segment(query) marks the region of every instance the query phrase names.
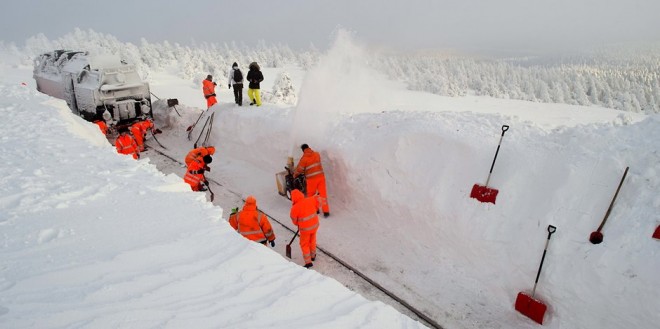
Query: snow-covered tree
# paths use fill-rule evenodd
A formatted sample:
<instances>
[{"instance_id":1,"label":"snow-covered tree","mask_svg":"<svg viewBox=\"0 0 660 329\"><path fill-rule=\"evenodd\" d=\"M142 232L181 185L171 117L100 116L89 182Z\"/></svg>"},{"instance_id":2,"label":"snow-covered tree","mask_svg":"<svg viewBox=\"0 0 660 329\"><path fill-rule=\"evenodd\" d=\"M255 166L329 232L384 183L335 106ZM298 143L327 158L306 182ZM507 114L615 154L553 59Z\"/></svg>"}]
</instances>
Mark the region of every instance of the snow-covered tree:
<instances>
[{"instance_id":1,"label":"snow-covered tree","mask_svg":"<svg viewBox=\"0 0 660 329\"><path fill-rule=\"evenodd\" d=\"M297 103L297 98L296 93L289 75L286 71L282 71L278 76L272 90L272 95L267 96L267 101L272 103L285 104L290 104L292 105Z\"/></svg>"}]
</instances>

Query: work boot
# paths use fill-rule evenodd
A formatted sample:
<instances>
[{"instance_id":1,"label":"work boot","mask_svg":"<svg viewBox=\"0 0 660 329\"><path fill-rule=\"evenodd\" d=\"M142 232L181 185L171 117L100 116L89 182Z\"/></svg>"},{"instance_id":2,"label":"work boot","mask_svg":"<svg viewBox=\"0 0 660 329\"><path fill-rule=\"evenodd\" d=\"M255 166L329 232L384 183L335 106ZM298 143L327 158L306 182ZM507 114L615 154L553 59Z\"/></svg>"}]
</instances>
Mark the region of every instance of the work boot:
<instances>
[{"instance_id":1,"label":"work boot","mask_svg":"<svg viewBox=\"0 0 660 329\"><path fill-rule=\"evenodd\" d=\"M324 217L326 218L330 216L330 213L328 212L324 212Z\"/></svg>"},{"instance_id":2,"label":"work boot","mask_svg":"<svg viewBox=\"0 0 660 329\"><path fill-rule=\"evenodd\" d=\"M304 267L309 269L310 268L313 266L313 263L308 263L304 265Z\"/></svg>"},{"instance_id":3,"label":"work boot","mask_svg":"<svg viewBox=\"0 0 660 329\"><path fill-rule=\"evenodd\" d=\"M208 189L204 186L200 186L198 190L199 191L207 191Z\"/></svg>"}]
</instances>

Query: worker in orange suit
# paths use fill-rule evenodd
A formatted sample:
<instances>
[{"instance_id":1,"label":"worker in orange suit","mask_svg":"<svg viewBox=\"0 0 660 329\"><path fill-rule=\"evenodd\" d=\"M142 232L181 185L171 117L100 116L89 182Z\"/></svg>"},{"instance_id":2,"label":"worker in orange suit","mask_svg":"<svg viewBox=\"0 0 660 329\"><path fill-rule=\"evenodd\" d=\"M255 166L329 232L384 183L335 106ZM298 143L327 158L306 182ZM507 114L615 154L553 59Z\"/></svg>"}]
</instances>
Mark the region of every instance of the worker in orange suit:
<instances>
[{"instance_id":1,"label":"worker in orange suit","mask_svg":"<svg viewBox=\"0 0 660 329\"><path fill-rule=\"evenodd\" d=\"M326 182L321 161L320 154L314 151L306 144L302 144L301 147L303 154L294 172L294 178L301 174L305 174L306 182L306 192L308 197L312 196L318 192L320 199L324 216L327 217L330 215L329 205L327 199Z\"/></svg>"},{"instance_id":2,"label":"worker in orange suit","mask_svg":"<svg viewBox=\"0 0 660 329\"><path fill-rule=\"evenodd\" d=\"M275 234L267 217L265 214L257 209L256 200L253 196L248 196L241 211L232 212L229 218L230 225L239 233L247 239L266 245L268 241L273 248L275 245Z\"/></svg>"},{"instance_id":3,"label":"worker in orange suit","mask_svg":"<svg viewBox=\"0 0 660 329\"><path fill-rule=\"evenodd\" d=\"M104 120L97 120L93 122L94 124L98 125L99 128L104 135L107 135L108 126Z\"/></svg>"},{"instance_id":4,"label":"worker in orange suit","mask_svg":"<svg viewBox=\"0 0 660 329\"><path fill-rule=\"evenodd\" d=\"M201 146L190 151L186 156L184 160L184 161L187 167L192 161L199 162L203 162L203 157L212 155L215 153L215 147L211 146L205 147L207 146Z\"/></svg>"},{"instance_id":5,"label":"worker in orange suit","mask_svg":"<svg viewBox=\"0 0 660 329\"><path fill-rule=\"evenodd\" d=\"M134 138L130 135L127 127L122 127L118 129L120 134L116 139L115 144L118 153L123 154L132 155L134 159L139 159L139 150Z\"/></svg>"},{"instance_id":6,"label":"worker in orange suit","mask_svg":"<svg viewBox=\"0 0 660 329\"><path fill-rule=\"evenodd\" d=\"M318 212L320 207L320 203L317 196L304 197L303 193L300 190L296 189L291 192L292 207L290 213L290 217L294 225L298 227L300 238L300 245L306 268L311 268L316 257L316 237L319 224Z\"/></svg>"},{"instance_id":7,"label":"worker in orange suit","mask_svg":"<svg viewBox=\"0 0 660 329\"><path fill-rule=\"evenodd\" d=\"M202 82L203 84L203 94L207 101L207 108L209 108L215 104L217 103L216 95L215 93L215 89L216 83L212 81L212 75L207 75L207 78Z\"/></svg>"},{"instance_id":8,"label":"worker in orange suit","mask_svg":"<svg viewBox=\"0 0 660 329\"><path fill-rule=\"evenodd\" d=\"M212 157L209 155L203 157L202 161L193 161L188 164L186 172L184 176L184 182L188 183L193 191L205 191L207 190L205 186L208 182L204 175L207 170L211 170L210 169L207 164L212 162Z\"/></svg>"},{"instance_id":9,"label":"worker in orange suit","mask_svg":"<svg viewBox=\"0 0 660 329\"><path fill-rule=\"evenodd\" d=\"M147 120L137 122L130 126L130 130L134 137L141 153L145 150L144 140L145 142L147 132L151 129L153 130L155 124L149 119L145 119Z\"/></svg>"}]
</instances>

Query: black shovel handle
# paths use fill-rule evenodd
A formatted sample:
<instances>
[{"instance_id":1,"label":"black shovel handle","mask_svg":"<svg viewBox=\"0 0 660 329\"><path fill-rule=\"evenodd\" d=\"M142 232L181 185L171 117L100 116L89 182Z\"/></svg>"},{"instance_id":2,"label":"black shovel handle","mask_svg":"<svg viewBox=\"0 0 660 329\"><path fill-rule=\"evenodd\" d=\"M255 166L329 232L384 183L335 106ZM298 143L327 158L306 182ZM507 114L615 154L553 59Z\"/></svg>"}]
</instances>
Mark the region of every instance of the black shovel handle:
<instances>
[{"instance_id":1,"label":"black shovel handle","mask_svg":"<svg viewBox=\"0 0 660 329\"><path fill-rule=\"evenodd\" d=\"M299 228L295 233L292 239L287 246L289 246L290 247L293 242L298 234L299 232Z\"/></svg>"},{"instance_id":2,"label":"black shovel handle","mask_svg":"<svg viewBox=\"0 0 660 329\"><path fill-rule=\"evenodd\" d=\"M501 129L502 129L502 133L496 151L493 161L491 165L489 173L485 186L488 186L489 181L498 155L502 140L504 135L507 130L508 132L509 126L507 125L503 125Z\"/></svg>"},{"instance_id":3,"label":"black shovel handle","mask_svg":"<svg viewBox=\"0 0 660 329\"><path fill-rule=\"evenodd\" d=\"M211 186L207 183L203 184L206 185L207 188L210 194L210 201L213 202L214 200L214 194L210 187Z\"/></svg>"},{"instance_id":4,"label":"black shovel handle","mask_svg":"<svg viewBox=\"0 0 660 329\"><path fill-rule=\"evenodd\" d=\"M534 288L532 294L532 298L534 297L535 291L540 275L543 265L550 239L552 234L556 232L556 227L552 225L549 225L547 229L548 233L547 241L546 242L538 272L535 281Z\"/></svg>"}]
</instances>

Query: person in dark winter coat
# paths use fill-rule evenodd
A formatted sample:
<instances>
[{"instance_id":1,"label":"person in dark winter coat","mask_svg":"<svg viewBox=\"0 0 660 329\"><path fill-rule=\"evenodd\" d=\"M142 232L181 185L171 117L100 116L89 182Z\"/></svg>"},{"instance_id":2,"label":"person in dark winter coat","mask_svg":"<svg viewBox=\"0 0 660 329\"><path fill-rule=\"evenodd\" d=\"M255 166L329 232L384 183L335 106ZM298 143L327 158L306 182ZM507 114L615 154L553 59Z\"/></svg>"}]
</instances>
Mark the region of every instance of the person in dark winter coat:
<instances>
[{"instance_id":1,"label":"person in dark winter coat","mask_svg":"<svg viewBox=\"0 0 660 329\"><path fill-rule=\"evenodd\" d=\"M248 95L251 101L250 105L254 105L261 106L260 87L260 82L262 82L264 78L259 66L256 62L252 62L249 66L249 71L246 78L249 82Z\"/></svg>"},{"instance_id":2,"label":"person in dark winter coat","mask_svg":"<svg viewBox=\"0 0 660 329\"><path fill-rule=\"evenodd\" d=\"M242 106L242 98L243 80L244 80L242 71L239 68L238 63L234 62L231 69L229 70L228 77L228 89L234 87L234 91L235 103L240 106Z\"/></svg>"}]
</instances>

